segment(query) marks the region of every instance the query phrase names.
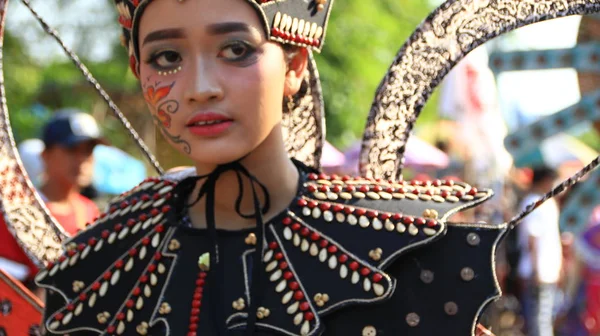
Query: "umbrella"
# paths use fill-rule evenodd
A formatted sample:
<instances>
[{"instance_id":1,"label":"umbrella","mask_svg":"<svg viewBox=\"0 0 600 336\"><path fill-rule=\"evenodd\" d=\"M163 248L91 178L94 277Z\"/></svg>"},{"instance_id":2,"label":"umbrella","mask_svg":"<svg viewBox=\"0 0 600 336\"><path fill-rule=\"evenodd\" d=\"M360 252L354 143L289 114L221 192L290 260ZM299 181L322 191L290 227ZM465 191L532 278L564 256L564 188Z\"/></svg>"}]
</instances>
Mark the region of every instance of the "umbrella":
<instances>
[{"instance_id":1,"label":"umbrella","mask_svg":"<svg viewBox=\"0 0 600 336\"><path fill-rule=\"evenodd\" d=\"M446 168L449 164L450 160L447 154L440 150L436 147L413 135L409 137L404 155L406 167L415 168L430 168L439 169ZM344 170L350 174L358 172L358 165L361 147L361 143L358 142L353 145L345 152L346 158L346 163L344 166Z\"/></svg>"},{"instance_id":2,"label":"umbrella","mask_svg":"<svg viewBox=\"0 0 600 336\"><path fill-rule=\"evenodd\" d=\"M120 194L134 187L147 177L146 168L143 163L125 152L117 148L102 145L98 145L94 150L94 160L95 158L93 185L99 192L109 194Z\"/></svg>"},{"instance_id":3,"label":"umbrella","mask_svg":"<svg viewBox=\"0 0 600 336\"><path fill-rule=\"evenodd\" d=\"M576 161L587 164L598 156L598 152L593 149L574 137L562 133L545 140L536 148L524 154L519 157L515 158L515 166L520 167L543 165L555 168L559 167L565 163Z\"/></svg>"}]
</instances>

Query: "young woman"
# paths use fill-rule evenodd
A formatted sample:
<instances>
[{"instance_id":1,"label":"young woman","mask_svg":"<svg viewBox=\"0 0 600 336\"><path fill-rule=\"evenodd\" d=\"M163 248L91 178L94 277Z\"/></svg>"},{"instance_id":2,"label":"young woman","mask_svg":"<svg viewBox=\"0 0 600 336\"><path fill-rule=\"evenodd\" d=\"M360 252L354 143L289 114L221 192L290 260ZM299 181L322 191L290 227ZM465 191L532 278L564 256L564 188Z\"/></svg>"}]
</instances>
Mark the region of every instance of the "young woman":
<instances>
[{"instance_id":1,"label":"young woman","mask_svg":"<svg viewBox=\"0 0 600 336\"><path fill-rule=\"evenodd\" d=\"M67 253L37 276L37 283L49 290L44 324L49 334L90 335L432 335L442 332L447 335L472 335L482 306L498 294L492 262L495 244L507 227L446 223L449 215L478 204L490 197L492 192L449 181L397 183L358 178L327 176L292 158L309 146L318 149L318 137L313 134L301 139L297 131L315 118L289 118L313 93L315 74L309 51L321 49L333 0L153 0L116 0L133 71L139 78L151 116L174 148L192 158L196 167L146 181L120 198L90 228L66 243ZM304 110L319 108L319 102L312 101Z\"/></svg>"}]
</instances>

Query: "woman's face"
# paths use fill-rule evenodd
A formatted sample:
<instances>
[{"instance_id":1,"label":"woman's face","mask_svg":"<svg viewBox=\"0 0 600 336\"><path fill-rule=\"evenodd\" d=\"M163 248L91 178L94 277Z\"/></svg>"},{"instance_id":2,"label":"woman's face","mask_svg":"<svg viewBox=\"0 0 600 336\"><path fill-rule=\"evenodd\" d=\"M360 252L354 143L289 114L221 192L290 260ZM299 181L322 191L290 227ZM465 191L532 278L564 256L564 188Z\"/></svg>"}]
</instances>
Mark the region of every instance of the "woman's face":
<instances>
[{"instance_id":1,"label":"woman's face","mask_svg":"<svg viewBox=\"0 0 600 336\"><path fill-rule=\"evenodd\" d=\"M290 83L284 53L280 45L267 41L257 13L246 0L185 0L181 2L174 0L154 0L145 10L139 24L140 78L145 97L155 122L170 143L198 163L211 165L227 163L244 157L260 145L276 127L280 127L283 96L293 94L296 90Z\"/></svg>"}]
</instances>

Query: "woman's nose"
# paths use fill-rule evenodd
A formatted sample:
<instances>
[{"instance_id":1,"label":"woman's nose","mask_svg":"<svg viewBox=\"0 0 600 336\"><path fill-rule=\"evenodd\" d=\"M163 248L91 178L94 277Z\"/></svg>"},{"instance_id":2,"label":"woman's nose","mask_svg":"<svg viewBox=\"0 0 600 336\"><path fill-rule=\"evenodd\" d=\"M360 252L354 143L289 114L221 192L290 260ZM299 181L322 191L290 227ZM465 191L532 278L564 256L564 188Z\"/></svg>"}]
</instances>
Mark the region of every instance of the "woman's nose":
<instances>
[{"instance_id":1,"label":"woman's nose","mask_svg":"<svg viewBox=\"0 0 600 336\"><path fill-rule=\"evenodd\" d=\"M217 101L223 98L223 89L217 73L216 64L200 59L199 59L193 68L188 75L190 79L188 87L186 91L186 100L189 102L204 103L210 101Z\"/></svg>"}]
</instances>

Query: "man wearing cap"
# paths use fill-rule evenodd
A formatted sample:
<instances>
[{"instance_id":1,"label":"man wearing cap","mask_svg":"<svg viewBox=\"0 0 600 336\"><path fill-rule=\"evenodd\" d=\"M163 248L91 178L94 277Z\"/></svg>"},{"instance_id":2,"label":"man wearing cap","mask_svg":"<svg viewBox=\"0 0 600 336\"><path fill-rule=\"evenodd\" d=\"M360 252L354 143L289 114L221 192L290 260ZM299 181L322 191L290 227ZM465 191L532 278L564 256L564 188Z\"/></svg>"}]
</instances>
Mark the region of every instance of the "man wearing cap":
<instances>
[{"instance_id":1,"label":"man wearing cap","mask_svg":"<svg viewBox=\"0 0 600 336\"><path fill-rule=\"evenodd\" d=\"M45 167L44 180L40 192L50 212L68 233L73 235L87 223L93 221L99 214L98 208L92 201L80 194L80 186L89 184L93 174L93 150L96 145L104 142L98 125L91 115L75 110L64 110L56 113L43 129L42 138L45 148L41 155Z\"/></svg>"}]
</instances>

